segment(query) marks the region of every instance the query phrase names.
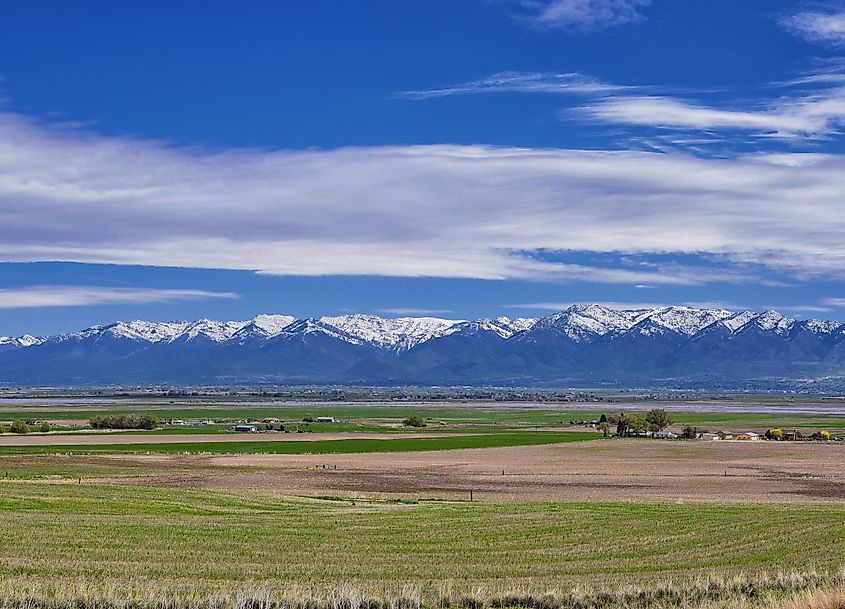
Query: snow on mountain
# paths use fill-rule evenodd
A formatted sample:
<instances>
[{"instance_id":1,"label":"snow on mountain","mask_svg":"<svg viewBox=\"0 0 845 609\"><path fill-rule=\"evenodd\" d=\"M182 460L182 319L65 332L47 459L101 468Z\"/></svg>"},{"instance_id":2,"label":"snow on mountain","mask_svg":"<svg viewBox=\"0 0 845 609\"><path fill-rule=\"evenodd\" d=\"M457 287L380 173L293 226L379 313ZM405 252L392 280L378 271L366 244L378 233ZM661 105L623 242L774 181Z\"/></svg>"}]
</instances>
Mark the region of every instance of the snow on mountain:
<instances>
[{"instance_id":1,"label":"snow on mountain","mask_svg":"<svg viewBox=\"0 0 845 609\"><path fill-rule=\"evenodd\" d=\"M27 335L16 338L0 336L0 346L27 348L47 342L59 343L70 340L82 340L107 336L149 343L189 342L202 337L219 344L231 340L243 342L248 336L262 341L274 337L318 332L354 344L369 344L376 347L401 352L409 350L429 340L458 332L468 336L490 331L505 340L528 330L526 337L532 341L540 333L563 334L577 344L611 333L617 336L633 330L640 334L663 333L663 329L691 338L707 328L723 328L734 334L753 328L789 338L797 320L771 310L759 314L751 311L733 312L722 309L701 309L684 306L659 307L650 309L619 310L596 304L579 304L539 319L498 317L471 321L424 317L384 318L372 315L356 314L296 320L290 315L259 315L248 321L219 321L204 319L193 321L151 322L138 320L91 327L77 332L42 338ZM820 334L845 332L845 325L831 321L810 320L799 323L805 330Z\"/></svg>"},{"instance_id":2,"label":"snow on mountain","mask_svg":"<svg viewBox=\"0 0 845 609\"><path fill-rule=\"evenodd\" d=\"M591 339L596 336L602 336L610 332L628 330L636 323L634 319L640 311L620 311L600 305L588 304L578 304L571 306L562 312L546 316L537 321L532 328L532 332L540 332L549 331L562 333L576 343Z\"/></svg>"},{"instance_id":3,"label":"snow on mountain","mask_svg":"<svg viewBox=\"0 0 845 609\"><path fill-rule=\"evenodd\" d=\"M728 317L720 320L717 323L723 326L732 332L735 332L759 315L752 311L743 311L741 312L732 314Z\"/></svg>"},{"instance_id":4,"label":"snow on mountain","mask_svg":"<svg viewBox=\"0 0 845 609\"><path fill-rule=\"evenodd\" d=\"M794 324L796 320L782 315L776 311L772 310L768 310L757 316L746 325L746 327L752 324L765 331L773 332L779 335L783 335L787 334Z\"/></svg>"},{"instance_id":5,"label":"snow on mountain","mask_svg":"<svg viewBox=\"0 0 845 609\"><path fill-rule=\"evenodd\" d=\"M722 309L701 309L685 306L672 306L670 307L663 307L647 310L643 315L641 319L647 318L659 325L686 336L692 336L711 324L731 317L733 312Z\"/></svg>"},{"instance_id":6,"label":"snow on mountain","mask_svg":"<svg viewBox=\"0 0 845 609\"><path fill-rule=\"evenodd\" d=\"M287 315L270 315L262 314L243 324L230 338L242 341L249 337L266 338L278 335L297 320L295 317Z\"/></svg>"},{"instance_id":7,"label":"snow on mountain","mask_svg":"<svg viewBox=\"0 0 845 609\"><path fill-rule=\"evenodd\" d=\"M0 346L27 347L39 344L45 340L29 335L24 335L16 338L11 337L0 336Z\"/></svg>"},{"instance_id":8,"label":"snow on mountain","mask_svg":"<svg viewBox=\"0 0 845 609\"><path fill-rule=\"evenodd\" d=\"M312 334L321 334L353 344L364 344L366 341L339 328L320 319L311 318L299 319L287 326L276 336L288 338L299 335L302 336Z\"/></svg>"},{"instance_id":9,"label":"snow on mountain","mask_svg":"<svg viewBox=\"0 0 845 609\"><path fill-rule=\"evenodd\" d=\"M338 316L324 316L318 321L333 326L348 335L375 346L400 351L405 351L431 339L443 336L455 331L457 325L464 320L452 320L430 317L416 317L382 318L377 316L360 314Z\"/></svg>"},{"instance_id":10,"label":"snow on mountain","mask_svg":"<svg viewBox=\"0 0 845 609\"><path fill-rule=\"evenodd\" d=\"M172 340L185 331L188 326L188 322L150 322L139 320L134 320L129 322L118 322L104 328L104 331L109 333L114 336L153 343Z\"/></svg>"},{"instance_id":11,"label":"snow on mountain","mask_svg":"<svg viewBox=\"0 0 845 609\"><path fill-rule=\"evenodd\" d=\"M473 321L462 322L451 328L454 332L459 332L463 335L470 336L483 332L489 332L497 335L502 339L507 339L511 337L515 334L532 328L536 324L538 320L533 318L510 318L505 316L502 316L491 319L481 319Z\"/></svg>"},{"instance_id":12,"label":"snow on mountain","mask_svg":"<svg viewBox=\"0 0 845 609\"><path fill-rule=\"evenodd\" d=\"M805 323L805 327L810 331L821 334L828 334L836 332L838 330L845 330L845 325L838 322L833 321L809 320Z\"/></svg>"}]
</instances>

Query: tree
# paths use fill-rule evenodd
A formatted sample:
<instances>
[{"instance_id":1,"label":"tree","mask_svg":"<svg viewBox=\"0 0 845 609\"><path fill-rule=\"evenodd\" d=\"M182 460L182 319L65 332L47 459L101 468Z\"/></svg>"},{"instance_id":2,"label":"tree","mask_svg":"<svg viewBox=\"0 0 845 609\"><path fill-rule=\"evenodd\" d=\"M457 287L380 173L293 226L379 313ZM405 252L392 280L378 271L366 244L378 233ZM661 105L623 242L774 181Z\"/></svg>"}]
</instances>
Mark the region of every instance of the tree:
<instances>
[{"instance_id":1,"label":"tree","mask_svg":"<svg viewBox=\"0 0 845 609\"><path fill-rule=\"evenodd\" d=\"M39 427L39 431L42 432L48 432L52 430L50 423L47 421L42 421Z\"/></svg>"},{"instance_id":2,"label":"tree","mask_svg":"<svg viewBox=\"0 0 845 609\"><path fill-rule=\"evenodd\" d=\"M656 408L651 410L646 414L645 419L649 429L652 431L661 431L666 427L672 424L672 418L666 410Z\"/></svg>"},{"instance_id":3,"label":"tree","mask_svg":"<svg viewBox=\"0 0 845 609\"><path fill-rule=\"evenodd\" d=\"M694 439L698 437L698 432L697 428L690 426L686 426L682 432L681 437L685 439Z\"/></svg>"},{"instance_id":4,"label":"tree","mask_svg":"<svg viewBox=\"0 0 845 609\"><path fill-rule=\"evenodd\" d=\"M303 418L303 422L310 423L312 423L316 421L315 417L311 414L306 414Z\"/></svg>"},{"instance_id":5,"label":"tree","mask_svg":"<svg viewBox=\"0 0 845 609\"><path fill-rule=\"evenodd\" d=\"M608 418L607 418L606 414L602 413L599 420L599 424L606 423L608 422Z\"/></svg>"},{"instance_id":6,"label":"tree","mask_svg":"<svg viewBox=\"0 0 845 609\"><path fill-rule=\"evenodd\" d=\"M424 427L427 425L424 419L420 416L412 415L403 420L403 425L409 427Z\"/></svg>"},{"instance_id":7,"label":"tree","mask_svg":"<svg viewBox=\"0 0 845 609\"><path fill-rule=\"evenodd\" d=\"M22 419L16 419L11 425L9 429L11 433L20 434L24 434L29 433L30 429L29 425Z\"/></svg>"},{"instance_id":8,"label":"tree","mask_svg":"<svg viewBox=\"0 0 845 609\"><path fill-rule=\"evenodd\" d=\"M610 432L610 424L606 421L602 422L600 422L597 427L602 433L603 433L604 437L608 437Z\"/></svg>"},{"instance_id":9,"label":"tree","mask_svg":"<svg viewBox=\"0 0 845 609\"><path fill-rule=\"evenodd\" d=\"M647 421L640 417L636 415L631 415L628 429L630 433L637 433L645 431L648 429Z\"/></svg>"},{"instance_id":10,"label":"tree","mask_svg":"<svg viewBox=\"0 0 845 609\"><path fill-rule=\"evenodd\" d=\"M631 417L625 413L621 413L614 418L616 425L616 431L617 435L622 436L627 436L629 428L631 421Z\"/></svg>"},{"instance_id":11,"label":"tree","mask_svg":"<svg viewBox=\"0 0 845 609\"><path fill-rule=\"evenodd\" d=\"M777 428L766 430L765 437L770 440L783 440L783 434L782 430Z\"/></svg>"}]
</instances>

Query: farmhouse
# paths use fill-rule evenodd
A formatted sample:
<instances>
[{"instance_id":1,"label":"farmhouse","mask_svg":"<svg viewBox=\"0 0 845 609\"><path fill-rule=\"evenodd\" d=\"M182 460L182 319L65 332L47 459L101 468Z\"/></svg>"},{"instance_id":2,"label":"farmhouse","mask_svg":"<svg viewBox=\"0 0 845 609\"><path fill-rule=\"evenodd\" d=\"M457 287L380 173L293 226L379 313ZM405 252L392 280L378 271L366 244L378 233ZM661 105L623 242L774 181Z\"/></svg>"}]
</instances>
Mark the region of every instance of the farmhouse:
<instances>
[{"instance_id":1,"label":"farmhouse","mask_svg":"<svg viewBox=\"0 0 845 609\"><path fill-rule=\"evenodd\" d=\"M257 433L258 431L257 426L248 424L238 424L233 427L233 431L237 432L250 433Z\"/></svg>"},{"instance_id":2,"label":"farmhouse","mask_svg":"<svg viewBox=\"0 0 845 609\"><path fill-rule=\"evenodd\" d=\"M745 432L737 434L736 436L736 440L751 441L761 440L758 433L748 431L750 432Z\"/></svg>"},{"instance_id":3,"label":"farmhouse","mask_svg":"<svg viewBox=\"0 0 845 609\"><path fill-rule=\"evenodd\" d=\"M334 417L330 416L319 416L316 418L316 422L321 423L331 423L335 422L335 421Z\"/></svg>"}]
</instances>

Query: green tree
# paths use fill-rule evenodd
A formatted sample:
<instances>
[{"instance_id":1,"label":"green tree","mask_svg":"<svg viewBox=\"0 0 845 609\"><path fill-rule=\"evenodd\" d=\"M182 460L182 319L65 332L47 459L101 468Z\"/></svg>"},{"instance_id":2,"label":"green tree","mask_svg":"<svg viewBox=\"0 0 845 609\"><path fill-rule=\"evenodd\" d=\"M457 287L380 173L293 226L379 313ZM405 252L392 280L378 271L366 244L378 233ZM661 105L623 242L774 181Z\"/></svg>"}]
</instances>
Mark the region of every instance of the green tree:
<instances>
[{"instance_id":1,"label":"green tree","mask_svg":"<svg viewBox=\"0 0 845 609\"><path fill-rule=\"evenodd\" d=\"M698 437L698 432L697 428L690 426L686 426L683 430L681 437L685 439L694 439Z\"/></svg>"},{"instance_id":2,"label":"green tree","mask_svg":"<svg viewBox=\"0 0 845 609\"><path fill-rule=\"evenodd\" d=\"M46 432L44 433L51 431L52 427L48 421L42 421L39 427L39 431L42 432Z\"/></svg>"},{"instance_id":3,"label":"green tree","mask_svg":"<svg viewBox=\"0 0 845 609\"><path fill-rule=\"evenodd\" d=\"M30 432L30 428L26 421L22 419L17 419L11 424L10 429L10 433L21 434L25 434Z\"/></svg>"},{"instance_id":4,"label":"green tree","mask_svg":"<svg viewBox=\"0 0 845 609\"><path fill-rule=\"evenodd\" d=\"M612 420L616 425L616 431L617 435L622 436L627 436L629 432L629 428L631 423L631 416L623 412L618 415L613 417Z\"/></svg>"},{"instance_id":5,"label":"green tree","mask_svg":"<svg viewBox=\"0 0 845 609\"><path fill-rule=\"evenodd\" d=\"M315 417L312 414L308 413L310 414L306 414L303 418L303 422L310 423L312 423L316 421Z\"/></svg>"},{"instance_id":6,"label":"green tree","mask_svg":"<svg viewBox=\"0 0 845 609\"><path fill-rule=\"evenodd\" d=\"M597 427L602 433L603 433L604 437L608 437L610 432L610 424L606 421L602 422L600 422Z\"/></svg>"},{"instance_id":7,"label":"green tree","mask_svg":"<svg viewBox=\"0 0 845 609\"><path fill-rule=\"evenodd\" d=\"M645 416L645 420L648 425L648 429L652 431L661 431L666 427L672 424L672 418L666 410L656 408L649 411Z\"/></svg>"},{"instance_id":8,"label":"green tree","mask_svg":"<svg viewBox=\"0 0 845 609\"><path fill-rule=\"evenodd\" d=\"M426 423L424 419L420 416L412 415L403 420L403 425L409 427L426 427Z\"/></svg>"},{"instance_id":9,"label":"green tree","mask_svg":"<svg viewBox=\"0 0 845 609\"><path fill-rule=\"evenodd\" d=\"M646 431L648 427L647 421L640 417L636 415L631 415L629 423L629 433L634 433Z\"/></svg>"},{"instance_id":10,"label":"green tree","mask_svg":"<svg viewBox=\"0 0 845 609\"><path fill-rule=\"evenodd\" d=\"M606 423L608 422L608 416L607 418L606 414L602 413L599 420L599 424Z\"/></svg>"}]
</instances>

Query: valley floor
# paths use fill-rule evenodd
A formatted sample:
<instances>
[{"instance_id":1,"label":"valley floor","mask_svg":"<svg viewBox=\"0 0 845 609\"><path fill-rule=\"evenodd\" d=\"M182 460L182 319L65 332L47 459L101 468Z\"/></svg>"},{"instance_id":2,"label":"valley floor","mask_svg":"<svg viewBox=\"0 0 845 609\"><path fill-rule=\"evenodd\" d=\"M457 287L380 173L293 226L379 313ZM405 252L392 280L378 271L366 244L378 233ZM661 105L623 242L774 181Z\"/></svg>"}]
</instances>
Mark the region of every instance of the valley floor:
<instances>
[{"instance_id":1,"label":"valley floor","mask_svg":"<svg viewBox=\"0 0 845 609\"><path fill-rule=\"evenodd\" d=\"M845 580L845 442L680 441L605 437L577 423L560 431L562 415L517 411L459 411L438 414L445 422L416 433L399 432L394 425L408 412L369 411L369 417L338 423L361 432L231 434L224 432L135 433L4 436L0 449L0 604L5 607L192 609L413 609L419 606L499 607L516 605L541 609L630 607L770 607L797 599L796 594L835 594Z\"/></svg>"}]
</instances>

